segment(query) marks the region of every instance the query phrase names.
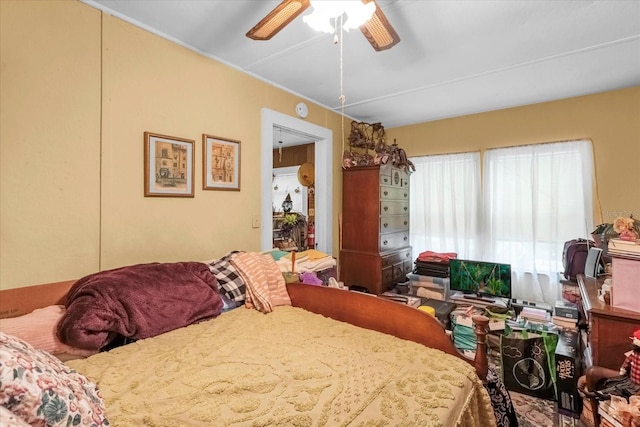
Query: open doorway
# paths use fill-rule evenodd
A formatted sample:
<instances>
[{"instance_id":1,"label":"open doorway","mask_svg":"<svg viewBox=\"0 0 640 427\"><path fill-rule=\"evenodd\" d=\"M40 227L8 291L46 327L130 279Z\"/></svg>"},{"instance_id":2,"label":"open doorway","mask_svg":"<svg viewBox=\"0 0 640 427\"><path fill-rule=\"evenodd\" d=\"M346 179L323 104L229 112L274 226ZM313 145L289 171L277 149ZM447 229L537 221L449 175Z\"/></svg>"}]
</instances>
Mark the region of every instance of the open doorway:
<instances>
[{"instance_id":1,"label":"open doorway","mask_svg":"<svg viewBox=\"0 0 640 427\"><path fill-rule=\"evenodd\" d=\"M309 225L314 223L309 210L309 194L308 187L303 186L297 176L302 164L298 163L293 166L279 167L278 153L287 152L290 147L278 148L274 152L274 162L272 186L273 236L273 247L283 250L294 250L301 251L316 248L308 239Z\"/></svg>"},{"instance_id":2,"label":"open doorway","mask_svg":"<svg viewBox=\"0 0 640 427\"><path fill-rule=\"evenodd\" d=\"M273 154L275 129L286 129L288 133L298 134L308 141L314 141L315 173L315 204L320 208L315 211L316 247L319 251L332 255L332 237L333 233L332 220L332 155L333 139L331 130L263 107L262 112L261 137L261 157L262 161L261 184L262 199L261 204L261 250L268 250L273 247L272 202Z\"/></svg>"}]
</instances>

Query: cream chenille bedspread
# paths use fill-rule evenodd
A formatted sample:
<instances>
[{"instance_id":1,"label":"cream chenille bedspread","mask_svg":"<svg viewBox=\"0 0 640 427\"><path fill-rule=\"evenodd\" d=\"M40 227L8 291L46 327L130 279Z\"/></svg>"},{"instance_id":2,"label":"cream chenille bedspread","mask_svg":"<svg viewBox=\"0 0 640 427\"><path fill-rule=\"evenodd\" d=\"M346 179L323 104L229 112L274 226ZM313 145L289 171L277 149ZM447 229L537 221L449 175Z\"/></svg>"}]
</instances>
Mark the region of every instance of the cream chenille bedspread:
<instances>
[{"instance_id":1,"label":"cream chenille bedspread","mask_svg":"<svg viewBox=\"0 0 640 427\"><path fill-rule=\"evenodd\" d=\"M239 308L223 314L215 319L176 330L67 364L96 381L107 405L107 414L113 426L218 426L235 425L258 426L380 426L393 425L416 426L495 426L495 420L488 395L470 365L444 353L407 341L333 320L291 306L278 306L272 313L264 314L254 310Z\"/></svg>"}]
</instances>

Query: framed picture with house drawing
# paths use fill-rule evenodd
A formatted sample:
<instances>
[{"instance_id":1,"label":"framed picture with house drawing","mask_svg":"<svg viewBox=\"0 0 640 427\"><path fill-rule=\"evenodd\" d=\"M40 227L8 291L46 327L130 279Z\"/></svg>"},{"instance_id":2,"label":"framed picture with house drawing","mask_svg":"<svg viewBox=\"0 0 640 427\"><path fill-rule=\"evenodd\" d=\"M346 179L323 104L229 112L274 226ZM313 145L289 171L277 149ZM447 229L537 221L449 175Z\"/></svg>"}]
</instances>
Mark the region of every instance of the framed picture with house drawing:
<instances>
[{"instance_id":1,"label":"framed picture with house drawing","mask_svg":"<svg viewBox=\"0 0 640 427\"><path fill-rule=\"evenodd\" d=\"M240 141L203 134L203 190L217 190L240 191Z\"/></svg>"},{"instance_id":2,"label":"framed picture with house drawing","mask_svg":"<svg viewBox=\"0 0 640 427\"><path fill-rule=\"evenodd\" d=\"M148 132L144 132L144 197L194 197L194 151L195 141L191 140Z\"/></svg>"}]
</instances>

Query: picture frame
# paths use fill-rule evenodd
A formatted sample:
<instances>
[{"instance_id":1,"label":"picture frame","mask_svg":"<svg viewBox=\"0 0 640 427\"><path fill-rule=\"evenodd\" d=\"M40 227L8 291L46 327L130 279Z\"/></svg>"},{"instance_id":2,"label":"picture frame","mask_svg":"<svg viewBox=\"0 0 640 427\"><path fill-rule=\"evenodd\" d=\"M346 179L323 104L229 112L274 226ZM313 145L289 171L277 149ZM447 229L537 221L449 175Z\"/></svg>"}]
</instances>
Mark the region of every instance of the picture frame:
<instances>
[{"instance_id":1,"label":"picture frame","mask_svg":"<svg viewBox=\"0 0 640 427\"><path fill-rule=\"evenodd\" d=\"M203 190L240 191L240 171L241 167L240 148L240 141L206 134L203 134Z\"/></svg>"},{"instance_id":2,"label":"picture frame","mask_svg":"<svg viewBox=\"0 0 640 427\"><path fill-rule=\"evenodd\" d=\"M144 197L194 197L194 182L195 140L181 138L149 132L144 132Z\"/></svg>"}]
</instances>

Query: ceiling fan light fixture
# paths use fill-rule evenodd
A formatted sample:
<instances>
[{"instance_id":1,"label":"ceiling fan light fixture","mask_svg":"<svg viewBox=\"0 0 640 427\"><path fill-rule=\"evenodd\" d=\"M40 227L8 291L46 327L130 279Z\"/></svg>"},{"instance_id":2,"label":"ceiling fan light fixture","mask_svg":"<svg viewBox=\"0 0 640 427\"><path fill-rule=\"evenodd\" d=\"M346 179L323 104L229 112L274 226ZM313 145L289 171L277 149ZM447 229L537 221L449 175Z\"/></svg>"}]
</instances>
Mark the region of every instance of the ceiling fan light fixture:
<instances>
[{"instance_id":1,"label":"ceiling fan light fixture","mask_svg":"<svg viewBox=\"0 0 640 427\"><path fill-rule=\"evenodd\" d=\"M344 10L348 18L342 27L347 31L358 28L371 19L376 9L375 3L371 2L365 4L360 1L345 1L344 4Z\"/></svg>"},{"instance_id":2,"label":"ceiling fan light fixture","mask_svg":"<svg viewBox=\"0 0 640 427\"><path fill-rule=\"evenodd\" d=\"M351 0L345 1L323 0L282 0L278 5L250 30L246 33L247 37L256 40L269 40L306 10L309 6L313 5L313 13L303 17L304 21L315 30L334 34L334 44L338 44L338 18L342 26L340 30L348 31L358 26L365 37L376 51L389 49L400 41L399 36L389 22L375 0Z\"/></svg>"},{"instance_id":3,"label":"ceiling fan light fixture","mask_svg":"<svg viewBox=\"0 0 640 427\"><path fill-rule=\"evenodd\" d=\"M328 33L332 33L336 30L330 23L330 18L318 13L316 9L311 14L303 16L303 21L313 29L317 31Z\"/></svg>"},{"instance_id":4,"label":"ceiling fan light fixture","mask_svg":"<svg viewBox=\"0 0 640 427\"><path fill-rule=\"evenodd\" d=\"M311 0L311 6L314 8L312 13L303 17L303 21L315 30L330 33L335 32L335 27L331 24L331 20L334 20L343 15L346 15L346 21L342 28L347 31L359 27L372 17L376 9L375 3L371 2L365 3L359 0L355 1Z\"/></svg>"}]
</instances>

